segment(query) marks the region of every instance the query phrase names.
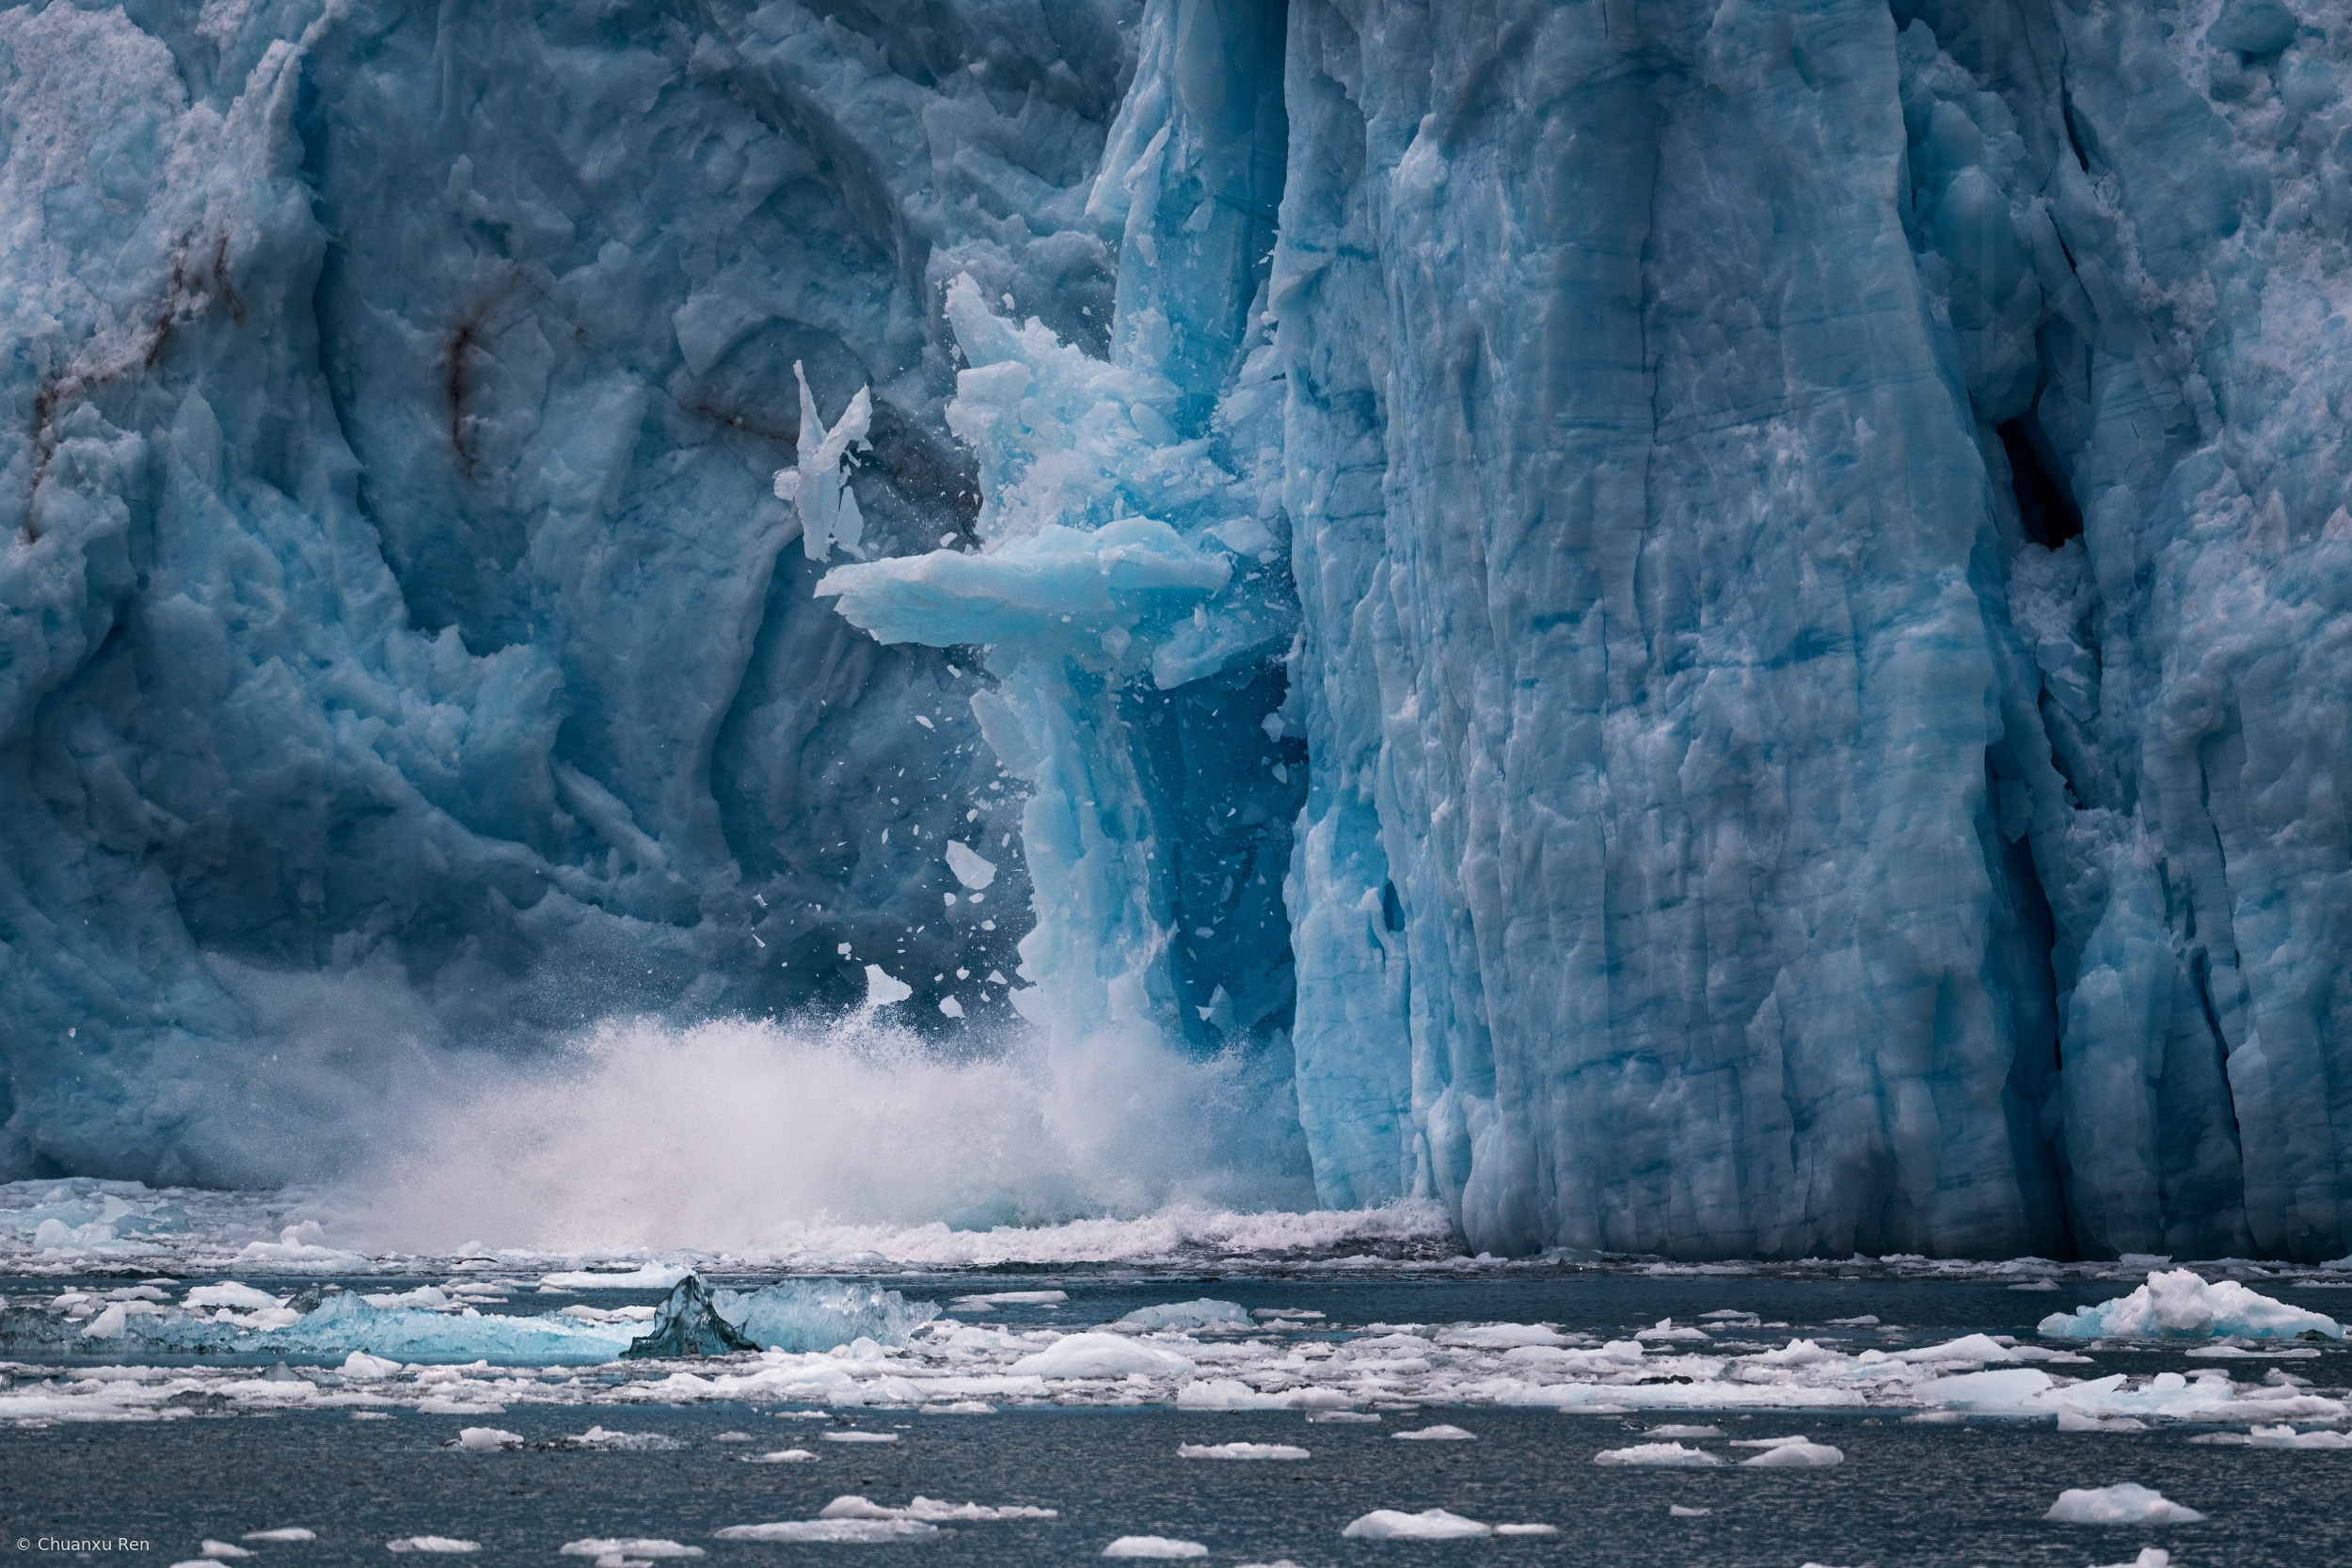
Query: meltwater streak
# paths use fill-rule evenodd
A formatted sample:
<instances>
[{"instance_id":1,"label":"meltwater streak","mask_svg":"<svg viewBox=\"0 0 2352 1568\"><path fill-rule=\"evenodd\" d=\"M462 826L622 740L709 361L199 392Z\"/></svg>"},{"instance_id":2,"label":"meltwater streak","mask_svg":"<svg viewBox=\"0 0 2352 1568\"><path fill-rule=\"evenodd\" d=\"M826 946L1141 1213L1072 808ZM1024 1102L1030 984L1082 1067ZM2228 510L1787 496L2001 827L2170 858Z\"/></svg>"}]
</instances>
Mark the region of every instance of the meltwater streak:
<instances>
[{"instance_id":1,"label":"meltwater streak","mask_svg":"<svg viewBox=\"0 0 2352 1568\"><path fill-rule=\"evenodd\" d=\"M774 1258L852 1228L885 1235L914 1227L959 1232L1141 1215L1170 1208L1252 1211L1310 1208L1314 1196L1282 1094L1232 1058L1184 1059L1152 1044L1093 1040L1082 1050L1048 1053L1027 1035L1007 1038L986 1056L947 1057L871 1007L827 1025L722 1020L681 1028L648 1020L607 1022L549 1062L494 1069L457 1102L412 1107L389 1119L409 1124L326 1196L337 1245L431 1253L469 1244L572 1252L603 1248L717 1251Z\"/></svg>"}]
</instances>

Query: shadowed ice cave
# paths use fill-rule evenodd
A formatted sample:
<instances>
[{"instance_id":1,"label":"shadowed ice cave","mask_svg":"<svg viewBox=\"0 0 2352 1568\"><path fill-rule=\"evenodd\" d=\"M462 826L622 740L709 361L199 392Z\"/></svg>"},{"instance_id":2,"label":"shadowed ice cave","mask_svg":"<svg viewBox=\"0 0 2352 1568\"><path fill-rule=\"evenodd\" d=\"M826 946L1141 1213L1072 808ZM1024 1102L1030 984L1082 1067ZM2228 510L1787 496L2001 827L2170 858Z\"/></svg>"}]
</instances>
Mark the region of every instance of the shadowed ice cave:
<instances>
[{"instance_id":1,"label":"shadowed ice cave","mask_svg":"<svg viewBox=\"0 0 2352 1568\"><path fill-rule=\"evenodd\" d=\"M518 1149L515 1210L719 1181L733 1211L1022 1224L1182 1201L1352 1208L1434 1197L1474 1248L1744 1255L2339 1256L2352 1239L2352 515L2341 427L2352 388L2352 14L2333 0L850 0L420 8L364 0L0 10L1 389L18 432L0 463L0 1172L245 1185L332 1180L452 1202L485 1149Z\"/></svg>"}]
</instances>

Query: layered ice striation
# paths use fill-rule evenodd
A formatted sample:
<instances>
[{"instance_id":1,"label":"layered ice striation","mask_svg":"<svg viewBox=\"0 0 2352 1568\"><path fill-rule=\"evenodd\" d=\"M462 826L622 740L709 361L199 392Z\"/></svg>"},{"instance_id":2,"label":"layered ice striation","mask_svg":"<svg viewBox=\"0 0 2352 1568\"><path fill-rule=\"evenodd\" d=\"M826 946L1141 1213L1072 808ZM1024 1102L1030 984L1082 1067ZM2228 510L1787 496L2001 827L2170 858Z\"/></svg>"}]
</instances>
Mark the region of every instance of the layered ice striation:
<instances>
[{"instance_id":1,"label":"layered ice striation","mask_svg":"<svg viewBox=\"0 0 2352 1568\"><path fill-rule=\"evenodd\" d=\"M2352 1247L2351 805L2351 510L2336 429L2347 393L2352 17L2318 0L2122 7L2079 0L1663 0L1610 8L1536 0L962 0L907 18L800 4L455 14L287 5L18 10L0 18L18 517L0 561L0 1018L11 1170L246 1180L288 1175L305 1150L257 1125L365 1125L377 1086L441 1072L451 1045L521 1048L610 1011L750 1012L891 1003L941 1036L1020 1019L1045 1042L1065 1143L1178 1055L1218 1059L1250 1104L1224 1152L1345 1207L1436 1197L1474 1249L2338 1257Z\"/></svg>"}]
</instances>

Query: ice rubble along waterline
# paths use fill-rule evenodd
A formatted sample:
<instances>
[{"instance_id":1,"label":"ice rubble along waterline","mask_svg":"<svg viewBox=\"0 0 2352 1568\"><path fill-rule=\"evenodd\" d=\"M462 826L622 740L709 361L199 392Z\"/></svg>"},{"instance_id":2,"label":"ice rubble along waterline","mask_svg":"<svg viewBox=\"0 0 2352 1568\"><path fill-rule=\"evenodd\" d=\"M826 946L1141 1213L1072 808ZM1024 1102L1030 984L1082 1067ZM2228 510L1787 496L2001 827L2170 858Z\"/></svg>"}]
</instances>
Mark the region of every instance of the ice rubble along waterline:
<instances>
[{"instance_id":1,"label":"ice rubble along waterline","mask_svg":"<svg viewBox=\"0 0 2352 1568\"><path fill-rule=\"evenodd\" d=\"M248 1183L432 1169L435 1121L487 1077L525 1103L548 1050L612 1018L838 1017L882 974L910 1030L957 1049L1022 1032L1056 1111L1039 1148L966 1184L784 1174L770 1201L842 1219L1046 1220L1195 1197L1350 1207L1429 1197L1477 1250L1602 1246L1681 1255L2347 1253L2346 661L2352 533L2331 429L2352 359L2338 305L2348 28L2315 6L2192 26L2144 7L1670 0L1631 16L1559 5L1107 0L1047 20L943 3L914 28L723 4L664 29L302 1L181 16L25 6L0 17L6 396L26 436L0 455L0 1170ZM1102 1115L1215 1063L1221 1108L1126 1177ZM577 1223L557 1180L519 1230Z\"/></svg>"}]
</instances>

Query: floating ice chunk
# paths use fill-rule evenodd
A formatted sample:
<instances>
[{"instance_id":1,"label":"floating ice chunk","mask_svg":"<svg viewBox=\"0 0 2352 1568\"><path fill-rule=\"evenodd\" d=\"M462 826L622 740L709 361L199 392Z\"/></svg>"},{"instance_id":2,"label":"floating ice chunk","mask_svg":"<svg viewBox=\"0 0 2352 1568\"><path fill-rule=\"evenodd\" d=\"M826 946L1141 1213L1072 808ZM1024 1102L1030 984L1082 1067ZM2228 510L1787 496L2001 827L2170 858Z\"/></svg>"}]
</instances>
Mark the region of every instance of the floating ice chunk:
<instances>
[{"instance_id":1,"label":"floating ice chunk","mask_svg":"<svg viewBox=\"0 0 2352 1568\"><path fill-rule=\"evenodd\" d=\"M961 1020L964 1015L964 1009L959 1001L952 995L941 999L938 1004L938 1010L945 1016Z\"/></svg>"},{"instance_id":2,"label":"floating ice chunk","mask_svg":"<svg viewBox=\"0 0 2352 1568\"><path fill-rule=\"evenodd\" d=\"M1340 1532L1347 1539L1440 1541L1488 1537L1495 1533L1492 1526L1434 1507L1414 1514L1395 1510L1375 1510L1354 1520Z\"/></svg>"},{"instance_id":3,"label":"floating ice chunk","mask_svg":"<svg viewBox=\"0 0 2352 1568\"><path fill-rule=\"evenodd\" d=\"M977 1400L964 1400L946 1402L926 1404L920 1407L924 1415L993 1415L997 1413L997 1406Z\"/></svg>"},{"instance_id":4,"label":"floating ice chunk","mask_svg":"<svg viewBox=\"0 0 2352 1568\"><path fill-rule=\"evenodd\" d=\"M1249 1315L1252 1319L1268 1323L1302 1322L1322 1320L1326 1314L1318 1310L1289 1308L1262 1308L1250 1309Z\"/></svg>"},{"instance_id":5,"label":"floating ice chunk","mask_svg":"<svg viewBox=\"0 0 2352 1568\"><path fill-rule=\"evenodd\" d=\"M2145 1423L2128 1417L2104 1418L2084 1413L2071 1405L2062 1405L2058 1413L2057 1431L2063 1432L2143 1432L2147 1430Z\"/></svg>"},{"instance_id":6,"label":"floating ice chunk","mask_svg":"<svg viewBox=\"0 0 2352 1568\"><path fill-rule=\"evenodd\" d=\"M2282 1424L2276 1426L2254 1426L2249 1433L2249 1446L2260 1449L2269 1449L2340 1451L2352 1449L2352 1436L2339 1431L2312 1430L2297 1433L2292 1426Z\"/></svg>"},{"instance_id":7,"label":"floating ice chunk","mask_svg":"<svg viewBox=\"0 0 2352 1568\"><path fill-rule=\"evenodd\" d=\"M2132 1562L2107 1565L2107 1568L2170 1568L2171 1558L2169 1551L2163 1548L2148 1547L2142 1549Z\"/></svg>"},{"instance_id":8,"label":"floating ice chunk","mask_svg":"<svg viewBox=\"0 0 2352 1568\"><path fill-rule=\"evenodd\" d=\"M421 1535L387 1541L387 1549L395 1553L418 1553L461 1555L481 1551L481 1544L462 1539L434 1535Z\"/></svg>"},{"instance_id":9,"label":"floating ice chunk","mask_svg":"<svg viewBox=\"0 0 2352 1568\"><path fill-rule=\"evenodd\" d=\"M1246 1329L1254 1326L1251 1316L1235 1303L1206 1298L1187 1302L1137 1308L1120 1319L1114 1326L1136 1330L1196 1329L1220 1325Z\"/></svg>"},{"instance_id":10,"label":"floating ice chunk","mask_svg":"<svg viewBox=\"0 0 2352 1568\"><path fill-rule=\"evenodd\" d=\"M1107 1558L1172 1560L1201 1558L1209 1555L1208 1548L1201 1544L1157 1536L1121 1536L1109 1544L1101 1555Z\"/></svg>"},{"instance_id":11,"label":"floating ice chunk","mask_svg":"<svg viewBox=\"0 0 2352 1568\"><path fill-rule=\"evenodd\" d=\"M1499 1537L1544 1537L1556 1536L1559 1532L1557 1527L1549 1524L1535 1523L1499 1524L1493 1528L1493 1533Z\"/></svg>"},{"instance_id":12,"label":"floating ice chunk","mask_svg":"<svg viewBox=\"0 0 2352 1568\"><path fill-rule=\"evenodd\" d=\"M1057 1378L1120 1377L1137 1373L1153 1376L1189 1376L1195 1370L1193 1362L1172 1352L1114 1334L1092 1332L1070 1335L1046 1349L1015 1361L1009 1370L1013 1374Z\"/></svg>"},{"instance_id":13,"label":"floating ice chunk","mask_svg":"<svg viewBox=\"0 0 2352 1568\"><path fill-rule=\"evenodd\" d=\"M115 1303L101 1312L80 1330L82 1338L103 1338L121 1336L126 1326L130 1311L126 1303Z\"/></svg>"},{"instance_id":14,"label":"floating ice chunk","mask_svg":"<svg viewBox=\"0 0 2352 1568\"><path fill-rule=\"evenodd\" d=\"M1067 1292L1057 1290L1026 1291L1006 1291L966 1295L954 1298L950 1305L955 1310L988 1310L999 1306L1021 1305L1057 1306L1068 1302Z\"/></svg>"},{"instance_id":15,"label":"floating ice chunk","mask_svg":"<svg viewBox=\"0 0 2352 1568\"><path fill-rule=\"evenodd\" d=\"M1218 1411L1321 1409L1338 1411L1351 1403L1353 1396L1339 1389L1320 1387L1296 1387L1263 1393L1236 1379L1201 1379L1184 1384L1177 1391L1176 1406L1184 1410Z\"/></svg>"},{"instance_id":16,"label":"floating ice chunk","mask_svg":"<svg viewBox=\"0 0 2352 1568\"><path fill-rule=\"evenodd\" d=\"M1190 1459L1232 1460L1305 1460L1311 1457L1310 1450L1290 1445L1248 1442L1232 1442L1214 1445L1182 1444L1177 1450L1180 1456Z\"/></svg>"},{"instance_id":17,"label":"floating ice chunk","mask_svg":"<svg viewBox=\"0 0 2352 1568\"><path fill-rule=\"evenodd\" d=\"M584 1449L610 1451L675 1451L687 1447L680 1440L660 1433L612 1431L593 1424L586 1433L565 1436L560 1443L566 1449Z\"/></svg>"},{"instance_id":18,"label":"floating ice chunk","mask_svg":"<svg viewBox=\"0 0 2352 1568\"><path fill-rule=\"evenodd\" d=\"M1437 1342L1446 1345L1483 1349L1502 1350L1522 1346L1556 1346L1571 1342L1556 1329L1541 1324L1499 1323L1454 1328L1439 1336Z\"/></svg>"},{"instance_id":19,"label":"floating ice chunk","mask_svg":"<svg viewBox=\"0 0 2352 1568\"><path fill-rule=\"evenodd\" d=\"M1653 1327L1637 1332L1633 1338L1639 1342L1707 1341L1708 1337L1705 1330L1688 1325L1677 1328L1670 1317L1660 1320Z\"/></svg>"},{"instance_id":20,"label":"floating ice chunk","mask_svg":"<svg viewBox=\"0 0 2352 1568\"><path fill-rule=\"evenodd\" d=\"M1675 1442L1640 1444L1596 1453L1594 1463L1607 1466L1686 1467L1692 1468L1720 1466L1725 1463L1721 1456Z\"/></svg>"},{"instance_id":21,"label":"floating ice chunk","mask_svg":"<svg viewBox=\"0 0 2352 1568\"><path fill-rule=\"evenodd\" d=\"M995 863L984 858L961 842L949 840L944 855L950 871L964 888L972 890L984 890L992 885L997 871Z\"/></svg>"},{"instance_id":22,"label":"floating ice chunk","mask_svg":"<svg viewBox=\"0 0 2352 1568\"><path fill-rule=\"evenodd\" d=\"M733 1443L749 1442L754 1440L748 1433L729 1431L716 1433L710 1441L723 1443Z\"/></svg>"},{"instance_id":23,"label":"floating ice chunk","mask_svg":"<svg viewBox=\"0 0 2352 1568\"><path fill-rule=\"evenodd\" d=\"M199 1545L199 1558L215 1561L254 1558L257 1554L248 1548L212 1539L204 1539Z\"/></svg>"},{"instance_id":24,"label":"floating ice chunk","mask_svg":"<svg viewBox=\"0 0 2352 1568\"><path fill-rule=\"evenodd\" d=\"M1833 1446L1814 1443L1802 1437L1777 1443L1744 1462L1744 1467L1790 1468L1826 1468L1842 1465L1845 1457L1842 1450Z\"/></svg>"},{"instance_id":25,"label":"floating ice chunk","mask_svg":"<svg viewBox=\"0 0 2352 1568\"><path fill-rule=\"evenodd\" d=\"M2025 1359L2014 1347L2005 1346L1984 1334L1975 1334L1943 1343L1894 1353L1892 1359L1907 1363L1965 1362L1991 1363Z\"/></svg>"},{"instance_id":26,"label":"floating ice chunk","mask_svg":"<svg viewBox=\"0 0 2352 1568\"><path fill-rule=\"evenodd\" d=\"M802 1449L788 1449L750 1456L750 1462L760 1463L797 1463L816 1460L817 1456L814 1451Z\"/></svg>"},{"instance_id":27,"label":"floating ice chunk","mask_svg":"<svg viewBox=\"0 0 2352 1568\"><path fill-rule=\"evenodd\" d=\"M886 973L879 964L868 964L864 967L866 985L866 1006L873 1006L892 1005L905 1000L913 995L913 988Z\"/></svg>"},{"instance_id":28,"label":"floating ice chunk","mask_svg":"<svg viewBox=\"0 0 2352 1568\"><path fill-rule=\"evenodd\" d=\"M2054 1292L2059 1288L2054 1280L2041 1279L2010 1285L2007 1289L2012 1291L2026 1292Z\"/></svg>"},{"instance_id":29,"label":"floating ice chunk","mask_svg":"<svg viewBox=\"0 0 2352 1568\"><path fill-rule=\"evenodd\" d=\"M226 1280L196 1287L185 1292L181 1305L189 1308L227 1307L240 1310L258 1310L280 1306L279 1298L261 1290L234 1280Z\"/></svg>"},{"instance_id":30,"label":"floating ice chunk","mask_svg":"<svg viewBox=\"0 0 2352 1568\"><path fill-rule=\"evenodd\" d=\"M616 1557L643 1560L691 1558L705 1556L704 1548L656 1538L590 1538L564 1544L559 1550L560 1555L581 1556L593 1558Z\"/></svg>"},{"instance_id":31,"label":"floating ice chunk","mask_svg":"<svg viewBox=\"0 0 2352 1568\"><path fill-rule=\"evenodd\" d=\"M423 1309L437 1309L453 1306L452 1297L437 1287L424 1286L402 1292L368 1293L362 1297L371 1307L381 1308L406 1307Z\"/></svg>"},{"instance_id":32,"label":"floating ice chunk","mask_svg":"<svg viewBox=\"0 0 2352 1568\"><path fill-rule=\"evenodd\" d=\"M296 1226L283 1227L277 1243L257 1242L246 1244L236 1256L235 1261L242 1264L264 1263L278 1268L308 1272L355 1270L366 1267L370 1260L355 1253L323 1245L323 1229L317 1221L306 1221Z\"/></svg>"},{"instance_id":33,"label":"floating ice chunk","mask_svg":"<svg viewBox=\"0 0 2352 1568\"><path fill-rule=\"evenodd\" d=\"M905 1345L915 1329L938 1315L935 1304L907 1302L898 1291L848 1281L793 1280L765 1287L747 1295L723 1289L712 1293L713 1307L761 1347L803 1353L831 1350L865 1338L880 1345Z\"/></svg>"},{"instance_id":34,"label":"floating ice chunk","mask_svg":"<svg viewBox=\"0 0 2352 1568\"><path fill-rule=\"evenodd\" d=\"M2066 1314L2053 1314L2042 1321L2038 1331L2045 1337L2097 1338L2291 1338L2309 1334L2338 1340L2344 1338L2343 1327L2331 1317L2260 1295L2233 1279L2208 1283L2189 1269L2149 1274L2147 1283L2126 1295Z\"/></svg>"},{"instance_id":35,"label":"floating ice chunk","mask_svg":"<svg viewBox=\"0 0 2352 1568\"><path fill-rule=\"evenodd\" d=\"M314 1531L301 1527L283 1527L247 1532L241 1538L246 1541L266 1543L299 1544L314 1542L317 1538Z\"/></svg>"},{"instance_id":36,"label":"floating ice chunk","mask_svg":"<svg viewBox=\"0 0 2352 1568\"><path fill-rule=\"evenodd\" d=\"M400 1370L401 1363L356 1350L348 1354L340 1370L347 1379L376 1380L393 1375Z\"/></svg>"},{"instance_id":37,"label":"floating ice chunk","mask_svg":"<svg viewBox=\"0 0 2352 1568\"><path fill-rule=\"evenodd\" d=\"M1058 1516L1057 1510L1025 1505L988 1506L972 1503L951 1505L917 1495L903 1509L879 1505L861 1496L841 1496L834 1499L817 1516L821 1519L914 1519L930 1522L989 1522L1018 1519L1051 1519Z\"/></svg>"},{"instance_id":38,"label":"floating ice chunk","mask_svg":"<svg viewBox=\"0 0 2352 1568\"><path fill-rule=\"evenodd\" d=\"M2205 1519L2205 1514L2165 1498L2159 1492L2136 1483L2126 1482L2102 1488L2063 1490L2043 1518L2056 1522L2103 1525L2195 1523Z\"/></svg>"},{"instance_id":39,"label":"floating ice chunk","mask_svg":"<svg viewBox=\"0 0 2352 1568\"><path fill-rule=\"evenodd\" d=\"M628 1272L572 1271L541 1275L539 1284L564 1290L673 1289L694 1272L687 1266L649 1261Z\"/></svg>"},{"instance_id":40,"label":"floating ice chunk","mask_svg":"<svg viewBox=\"0 0 2352 1568\"><path fill-rule=\"evenodd\" d=\"M1475 1441L1475 1434L1457 1426L1439 1424L1425 1428L1391 1433L1392 1440Z\"/></svg>"},{"instance_id":41,"label":"floating ice chunk","mask_svg":"<svg viewBox=\"0 0 2352 1568\"><path fill-rule=\"evenodd\" d=\"M1853 1317L1827 1320L1827 1326L1847 1328L1874 1327L1882 1326L1882 1320L1875 1315L1863 1315Z\"/></svg>"},{"instance_id":42,"label":"floating ice chunk","mask_svg":"<svg viewBox=\"0 0 2352 1568\"><path fill-rule=\"evenodd\" d=\"M478 1451L498 1450L524 1446L525 1439L516 1433L490 1427L468 1427L460 1430L456 1444L462 1449Z\"/></svg>"},{"instance_id":43,"label":"floating ice chunk","mask_svg":"<svg viewBox=\"0 0 2352 1568\"><path fill-rule=\"evenodd\" d=\"M622 1354L628 1359L702 1357L756 1351L762 1346L740 1332L727 1317L722 1315L699 1276L689 1274L660 1305L649 1334L633 1340Z\"/></svg>"},{"instance_id":44,"label":"floating ice chunk","mask_svg":"<svg viewBox=\"0 0 2352 1568\"><path fill-rule=\"evenodd\" d=\"M1311 1424L1371 1424L1380 1422L1384 1418L1375 1413L1341 1409L1311 1412L1306 1418Z\"/></svg>"},{"instance_id":45,"label":"floating ice chunk","mask_svg":"<svg viewBox=\"0 0 2352 1568\"><path fill-rule=\"evenodd\" d=\"M771 1543L821 1543L843 1544L873 1543L929 1538L940 1533L936 1526L915 1519L894 1518L886 1519L821 1519L774 1522L724 1528L714 1532L714 1539Z\"/></svg>"},{"instance_id":46,"label":"floating ice chunk","mask_svg":"<svg viewBox=\"0 0 2352 1568\"><path fill-rule=\"evenodd\" d=\"M829 1442L857 1444L895 1444L900 1440L896 1433L880 1433L862 1430L827 1431L819 1435L821 1440Z\"/></svg>"},{"instance_id":47,"label":"floating ice chunk","mask_svg":"<svg viewBox=\"0 0 2352 1568\"><path fill-rule=\"evenodd\" d=\"M1721 1438L1725 1435L1722 1428L1706 1425L1674 1425L1670 1424L1650 1428L1645 1435L1655 1438L1680 1439Z\"/></svg>"},{"instance_id":48,"label":"floating ice chunk","mask_svg":"<svg viewBox=\"0 0 2352 1568\"><path fill-rule=\"evenodd\" d=\"M1682 1518L1692 1518L1711 1515L1711 1509L1688 1507L1683 1505L1676 1504L1669 1507L1670 1517Z\"/></svg>"}]
</instances>

